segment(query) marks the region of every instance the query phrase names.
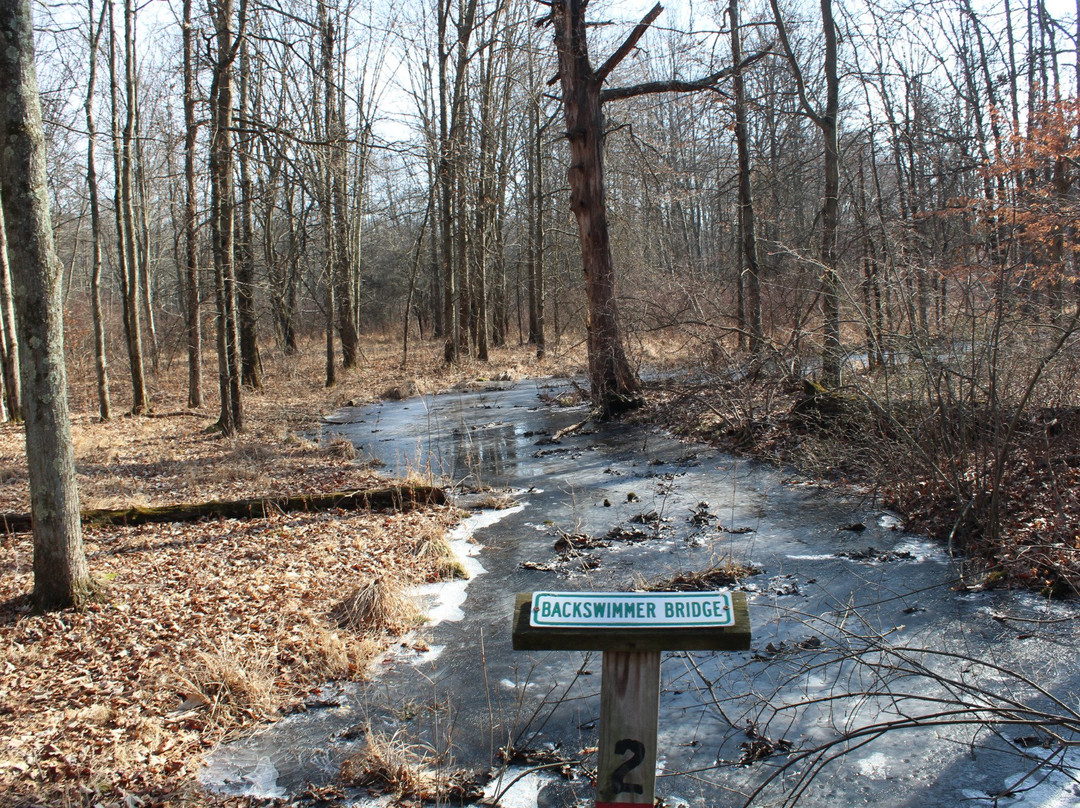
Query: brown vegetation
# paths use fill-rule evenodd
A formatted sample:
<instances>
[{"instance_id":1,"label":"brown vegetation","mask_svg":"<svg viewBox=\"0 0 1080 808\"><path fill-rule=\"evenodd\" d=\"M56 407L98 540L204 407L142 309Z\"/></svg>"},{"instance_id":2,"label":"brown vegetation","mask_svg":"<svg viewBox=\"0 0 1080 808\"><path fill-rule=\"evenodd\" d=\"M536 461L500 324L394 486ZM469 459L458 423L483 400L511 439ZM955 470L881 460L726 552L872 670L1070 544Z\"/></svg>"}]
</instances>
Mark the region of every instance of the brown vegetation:
<instances>
[{"instance_id":1,"label":"brown vegetation","mask_svg":"<svg viewBox=\"0 0 1080 808\"><path fill-rule=\"evenodd\" d=\"M86 540L92 574L104 585L104 597L81 612L34 615L29 610L32 553L28 534L8 534L0 549L0 804L121 804L126 796L192 802L209 800L191 787L203 753L223 738L273 718L327 679L364 677L367 664L395 632L408 627L399 579L386 577L392 569L418 580L437 580L463 574L441 534L459 517L445 506L403 513L344 512L277 514L258 519L217 519L191 523L87 527ZM318 383L320 364L307 358L264 355L264 391L247 395L248 431L232 439L208 430L216 415L213 401L203 411L184 410L183 367L150 377L151 415L97 421L92 374L72 373L79 478L85 507L153 506L190 500L365 490L384 483L335 442L317 443L318 416L348 402L368 402L400 376L395 344L365 345L366 361L329 392ZM26 475L19 426L0 424L0 508L15 511L26 509ZM411 371L431 390L494 374L500 366L445 368L433 354L427 362L414 346ZM382 617L356 603L351 624L339 625L341 593L378 580L383 612L395 590L398 604ZM544 369L508 351L496 358L516 374Z\"/></svg>"}]
</instances>

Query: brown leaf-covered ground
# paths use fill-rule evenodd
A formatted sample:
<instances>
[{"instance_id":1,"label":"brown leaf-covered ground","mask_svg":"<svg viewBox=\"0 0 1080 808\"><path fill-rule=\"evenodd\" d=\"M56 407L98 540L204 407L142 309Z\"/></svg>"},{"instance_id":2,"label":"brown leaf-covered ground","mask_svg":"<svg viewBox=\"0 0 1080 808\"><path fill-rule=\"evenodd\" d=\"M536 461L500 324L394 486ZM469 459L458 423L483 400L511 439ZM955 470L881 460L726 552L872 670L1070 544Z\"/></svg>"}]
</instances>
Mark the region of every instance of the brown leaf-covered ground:
<instances>
[{"instance_id":1,"label":"brown leaf-covered ground","mask_svg":"<svg viewBox=\"0 0 1080 808\"><path fill-rule=\"evenodd\" d=\"M430 579L446 573L445 559L429 549L460 516L446 507L403 514L331 513L278 515L272 518L88 529L84 536L92 572L103 588L101 600L80 612L32 615L26 597L32 586L32 543L28 535L7 535L0 540L0 805L125 805L214 802L192 784L202 755L219 740L276 717L326 680L363 677L374 654L398 637L381 626L341 626L335 617L343 597L391 569L398 578ZM153 415L97 421L92 374L83 357L73 356L70 384L79 482L84 507L105 507L367 488L382 483L373 471L357 463L348 445L313 441L321 416L346 403L443 388L501 374L510 378L576 370L575 356L537 363L526 349L499 351L488 365L443 366L438 346L420 346L406 371L395 343L367 343L361 368L346 374L337 388L324 389L317 343L299 357L264 354L265 390L246 395L247 430L230 440L213 432L215 400L198 412L186 410L185 370L180 363L151 377ZM28 503L23 434L17 425L0 424L0 511L26 511ZM123 413L124 376L114 367L114 411ZM216 381L208 356L205 384L211 399Z\"/></svg>"}]
</instances>

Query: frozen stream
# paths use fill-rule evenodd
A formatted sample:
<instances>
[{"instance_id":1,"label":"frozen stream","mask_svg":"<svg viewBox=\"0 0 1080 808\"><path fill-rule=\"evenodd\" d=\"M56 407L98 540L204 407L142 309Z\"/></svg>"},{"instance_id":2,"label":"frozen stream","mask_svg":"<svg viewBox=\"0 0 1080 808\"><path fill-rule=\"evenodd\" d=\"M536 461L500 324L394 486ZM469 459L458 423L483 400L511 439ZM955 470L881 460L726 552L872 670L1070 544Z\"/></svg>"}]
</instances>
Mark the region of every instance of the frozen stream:
<instances>
[{"instance_id":1,"label":"frozen stream","mask_svg":"<svg viewBox=\"0 0 1080 808\"><path fill-rule=\"evenodd\" d=\"M516 779L500 806L591 806L592 788L579 766L525 771L561 755L576 761L596 743L600 655L575 652L525 653L511 650L511 614L516 592L545 589L624 589L726 561L764 570L741 581L748 593L754 645L748 653L668 653L663 664L658 792L665 806L789 805L810 806L1034 806L1056 808L1080 805L1080 754L1075 754L1080 667L1077 658L1077 607L1023 594L959 590L959 568L938 546L904 532L894 517L857 498L839 496L774 468L734 458L639 426L592 426L552 444L549 436L584 417L585 409L543 404L567 388L533 381L340 411L325 429L348 436L365 454L383 460L390 474L419 469L473 487L516 488L520 508L480 514L459 538L474 574L470 584L431 594L436 621L383 661L370 683L327 687L307 712L285 718L254 736L215 750L202 774L203 785L221 792L300 800L309 787L327 785L370 728L439 754L448 768L487 772L498 765L498 749L511 746L524 752L487 790L489 802ZM561 533L602 539L568 557L553 548ZM360 804L386 804L357 793Z\"/></svg>"}]
</instances>

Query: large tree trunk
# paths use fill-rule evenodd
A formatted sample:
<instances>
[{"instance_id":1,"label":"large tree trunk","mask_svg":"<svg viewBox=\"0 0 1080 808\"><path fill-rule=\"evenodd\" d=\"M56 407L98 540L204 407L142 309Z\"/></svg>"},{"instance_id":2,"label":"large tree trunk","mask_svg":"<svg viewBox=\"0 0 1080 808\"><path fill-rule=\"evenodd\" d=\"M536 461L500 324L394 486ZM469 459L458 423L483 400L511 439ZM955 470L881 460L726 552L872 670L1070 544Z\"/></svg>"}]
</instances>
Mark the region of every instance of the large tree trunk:
<instances>
[{"instance_id":1,"label":"large tree trunk","mask_svg":"<svg viewBox=\"0 0 1080 808\"><path fill-rule=\"evenodd\" d=\"M837 386L841 383L841 369L844 358L840 336L840 305L841 285L837 266L838 258L839 191L840 167L838 123L839 109L839 80L837 60L837 36L831 0L821 0L825 54L826 108L820 122L824 143L824 200L822 212L822 243L821 252L824 276L823 281L824 345L822 379L826 385Z\"/></svg>"},{"instance_id":2,"label":"large tree trunk","mask_svg":"<svg viewBox=\"0 0 1080 808\"><path fill-rule=\"evenodd\" d=\"M0 181L5 219L9 231L19 335L23 344L37 347L22 365L29 478L34 532L34 599L39 608L52 609L78 605L92 593L92 581L83 548L67 400L63 339L61 268L54 250L45 162L46 154L34 60L33 27L29 0L3 0L0 4L0 129L4 134L4 145L0 152Z\"/></svg>"},{"instance_id":3,"label":"large tree trunk","mask_svg":"<svg viewBox=\"0 0 1080 808\"><path fill-rule=\"evenodd\" d=\"M134 197L135 173L134 169L135 155L136 79L134 41L135 10L133 0L124 0L125 97L126 101L125 117L122 135L119 184L120 204L118 218L122 220L123 280L127 331L126 335L132 382L132 414L138 414L150 410L146 389L142 337L141 286L140 257L136 245Z\"/></svg>"},{"instance_id":4,"label":"large tree trunk","mask_svg":"<svg viewBox=\"0 0 1080 808\"><path fill-rule=\"evenodd\" d=\"M584 0L555 0L552 10L570 156L568 176L571 193L570 205L578 224L588 305L587 342L591 393L595 404L605 417L616 415L639 404L641 400L639 383L627 360L619 321L605 197L603 154L604 131L600 96L604 77L595 74L588 60Z\"/></svg>"},{"instance_id":5,"label":"large tree trunk","mask_svg":"<svg viewBox=\"0 0 1080 808\"><path fill-rule=\"evenodd\" d=\"M235 203L232 142L233 70L237 47L232 0L219 0L214 8L217 50L215 57L213 86L211 94L212 122L210 160L211 190L211 235L215 269L215 282L217 302L219 384L221 405L218 426L225 435L232 435L243 429L243 416L239 354L239 331L237 321L234 259Z\"/></svg>"},{"instance_id":6,"label":"large tree trunk","mask_svg":"<svg viewBox=\"0 0 1080 808\"><path fill-rule=\"evenodd\" d=\"M745 290L745 308L741 308L740 313L745 310L749 334L749 346L752 353L758 355L764 347L759 262L758 258L754 206L752 193L749 142L743 73L741 66L742 52L738 0L729 0L732 57L735 68L733 79L735 129L738 157L739 229L741 237L742 262L740 266L741 290Z\"/></svg>"},{"instance_id":7,"label":"large tree trunk","mask_svg":"<svg viewBox=\"0 0 1080 808\"><path fill-rule=\"evenodd\" d=\"M249 46L245 38L240 48L240 112L243 134L239 141L240 193L239 241L236 252L236 279L240 344L241 376L243 385L253 390L261 390L261 363L258 346L256 317L255 288L253 201L253 185L251 162L254 139L252 132L251 73Z\"/></svg>"}]
</instances>

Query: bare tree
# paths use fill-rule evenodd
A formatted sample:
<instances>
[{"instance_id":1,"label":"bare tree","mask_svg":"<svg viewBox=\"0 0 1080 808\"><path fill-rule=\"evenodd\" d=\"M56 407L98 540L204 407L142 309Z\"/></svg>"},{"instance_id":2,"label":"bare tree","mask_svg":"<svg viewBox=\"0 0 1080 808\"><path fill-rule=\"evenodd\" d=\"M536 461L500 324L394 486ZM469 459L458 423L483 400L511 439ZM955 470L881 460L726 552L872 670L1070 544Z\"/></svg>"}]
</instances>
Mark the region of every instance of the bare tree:
<instances>
[{"instance_id":1,"label":"bare tree","mask_svg":"<svg viewBox=\"0 0 1080 808\"><path fill-rule=\"evenodd\" d=\"M701 79L689 81L675 79L604 89L608 77L618 64L636 48L638 42L664 8L657 3L611 56L596 70L589 60L585 14L586 0L553 0L550 18L554 26L570 159L569 180L572 208L578 224L588 305L587 321L589 369L592 399L603 416L611 417L641 404L640 383L627 361L617 304L604 179L604 129L602 103L652 94L694 92L711 88L734 71L729 67ZM741 62L743 68L760 58L760 54Z\"/></svg>"},{"instance_id":2,"label":"bare tree","mask_svg":"<svg viewBox=\"0 0 1080 808\"><path fill-rule=\"evenodd\" d=\"M101 300L102 250L102 231L96 162L96 124L94 114L94 101L97 72L97 54L107 6L103 5L100 18L95 21L94 0L88 0L89 66L87 86L84 108L87 131L87 184L91 211L92 245L90 294L94 336L95 365L97 380L98 404L99 417L104 421L111 417L111 406L107 366L105 334Z\"/></svg>"},{"instance_id":3,"label":"bare tree","mask_svg":"<svg viewBox=\"0 0 1080 808\"><path fill-rule=\"evenodd\" d=\"M198 127L196 120L194 33L192 15L192 0L183 0L182 40L183 44L184 170L185 185L184 220L183 224L185 255L184 273L186 296L185 314L188 362L188 407L195 408L202 407L202 340L198 254L197 204L195 174L196 151Z\"/></svg>"},{"instance_id":4,"label":"bare tree","mask_svg":"<svg viewBox=\"0 0 1080 808\"><path fill-rule=\"evenodd\" d=\"M742 36L740 28L739 0L729 0L728 10L731 29L730 37L731 41L732 60L735 67L732 78L735 121L735 135L738 153L739 230L742 253L742 265L739 275L745 279L746 299L745 310L748 314L749 346L752 353L759 354L764 346L762 319L761 290L755 216L751 182L750 148L742 60Z\"/></svg>"},{"instance_id":5,"label":"bare tree","mask_svg":"<svg viewBox=\"0 0 1080 808\"><path fill-rule=\"evenodd\" d=\"M235 207L233 137L234 68L244 31L246 0L240 0L238 25L234 20L235 9L232 0L217 0L213 7L216 49L211 94L211 139L210 162L211 194L211 237L214 260L217 307L217 332L220 402L219 428L227 436L243 430L243 414L235 270Z\"/></svg>"},{"instance_id":6,"label":"bare tree","mask_svg":"<svg viewBox=\"0 0 1080 808\"><path fill-rule=\"evenodd\" d=\"M840 299L842 288L837 266L838 258L839 191L840 182L839 109L838 35L832 8L832 0L820 0L825 51L823 66L826 84L826 98L823 110L818 111L810 101L802 71L791 45L787 29L777 0L770 0L779 38L795 79L800 107L820 130L824 145L824 189L821 213L821 283L824 324L824 345L822 361L822 381L829 386L838 386L841 382L841 370L844 358L840 337Z\"/></svg>"},{"instance_id":7,"label":"bare tree","mask_svg":"<svg viewBox=\"0 0 1080 808\"><path fill-rule=\"evenodd\" d=\"M39 608L56 609L81 604L92 594L93 586L82 542L79 503L68 411L64 357L61 267L54 250L44 136L34 59L34 34L29 0L3 0L0 4L0 129L3 133L3 146L0 150L0 174L5 222L11 237L8 245L15 275L14 291L20 341L37 347L22 365L29 476L34 538L34 599Z\"/></svg>"}]
</instances>

